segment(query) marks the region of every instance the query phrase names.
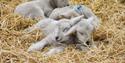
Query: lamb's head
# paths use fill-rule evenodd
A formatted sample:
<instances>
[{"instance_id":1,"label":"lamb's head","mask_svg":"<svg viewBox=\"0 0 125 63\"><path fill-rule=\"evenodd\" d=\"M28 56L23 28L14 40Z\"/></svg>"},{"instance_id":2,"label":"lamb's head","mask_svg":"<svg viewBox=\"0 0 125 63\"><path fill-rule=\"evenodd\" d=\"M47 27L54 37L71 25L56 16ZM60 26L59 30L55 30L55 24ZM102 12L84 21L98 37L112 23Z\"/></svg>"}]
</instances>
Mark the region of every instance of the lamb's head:
<instances>
[{"instance_id":1,"label":"lamb's head","mask_svg":"<svg viewBox=\"0 0 125 63\"><path fill-rule=\"evenodd\" d=\"M56 26L54 33L53 31L53 38L55 42L60 42L67 41L69 37L64 35L66 31L68 31L71 26L68 22L69 21L59 21L59 24L57 24L57 28Z\"/></svg>"},{"instance_id":2,"label":"lamb's head","mask_svg":"<svg viewBox=\"0 0 125 63\"><path fill-rule=\"evenodd\" d=\"M84 20L80 22L77 24L76 33L76 35L78 42L86 46L87 45L88 45L90 44L86 42L90 39L91 39L91 35L93 28L91 25L86 22L86 20Z\"/></svg>"},{"instance_id":3,"label":"lamb's head","mask_svg":"<svg viewBox=\"0 0 125 63\"><path fill-rule=\"evenodd\" d=\"M61 19L59 22L59 24L57 24L57 28L55 30L54 34L56 34L54 38L55 38L56 41L60 42L65 41L69 39L70 33L69 35L65 34L70 30L70 28L79 22L80 22L80 21L83 17L84 16L80 16L76 17L70 20L71 19Z\"/></svg>"},{"instance_id":4,"label":"lamb's head","mask_svg":"<svg viewBox=\"0 0 125 63\"><path fill-rule=\"evenodd\" d=\"M89 20L91 19L81 19L80 22L79 22L70 28L66 33L66 35L70 35L74 33L75 33L77 42L78 42L83 45L88 45L92 44L87 42L91 39L91 35L94 30L94 27Z\"/></svg>"},{"instance_id":5,"label":"lamb's head","mask_svg":"<svg viewBox=\"0 0 125 63\"><path fill-rule=\"evenodd\" d=\"M91 38L92 40L91 36L94 31L95 31L96 27L93 23L95 20L95 18L91 17L93 18L83 19L77 24L76 31L76 35L78 42L79 42L84 45L88 46L89 44L89 46L92 45Z\"/></svg>"}]
</instances>

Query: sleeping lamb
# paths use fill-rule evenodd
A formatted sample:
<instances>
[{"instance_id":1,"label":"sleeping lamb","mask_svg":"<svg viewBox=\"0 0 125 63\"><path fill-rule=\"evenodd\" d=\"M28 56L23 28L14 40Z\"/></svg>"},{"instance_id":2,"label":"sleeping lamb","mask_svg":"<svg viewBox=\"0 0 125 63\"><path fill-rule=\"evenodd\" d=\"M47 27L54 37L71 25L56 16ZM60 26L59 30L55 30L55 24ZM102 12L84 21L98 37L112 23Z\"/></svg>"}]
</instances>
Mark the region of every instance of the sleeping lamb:
<instances>
[{"instance_id":1,"label":"sleeping lamb","mask_svg":"<svg viewBox=\"0 0 125 63\"><path fill-rule=\"evenodd\" d=\"M44 33L46 37L40 41L38 42L37 42L29 47L28 52L30 52L42 49L46 46L45 45L49 44L55 46L55 47L48 52L47 53L46 55L51 55L56 53L59 52L63 51L63 50L65 46L65 44L61 43L68 40L69 40L69 35L64 34L71 28L71 27L79 22L83 17L84 16L81 16L74 18L70 20L68 19L63 19L59 21L58 21L51 19L47 18L49 19L44 19L38 22L38 23L31 27L25 30L25 31L29 33L33 31L33 30L40 29L41 29L43 33Z\"/></svg>"},{"instance_id":2,"label":"sleeping lamb","mask_svg":"<svg viewBox=\"0 0 125 63\"><path fill-rule=\"evenodd\" d=\"M17 6L14 12L14 13L19 14L25 17L36 19L36 20L44 18L49 16L53 9L60 7L63 7L68 5L68 0L33 0L35 1L31 1L23 3Z\"/></svg>"},{"instance_id":3,"label":"sleeping lamb","mask_svg":"<svg viewBox=\"0 0 125 63\"><path fill-rule=\"evenodd\" d=\"M30 52L37 50L43 49L44 46L48 44L51 44L55 46L55 47L45 54L46 55L52 55L59 52L63 51L66 45L65 43L70 42L73 38L74 40L77 44L76 47L82 50L84 50L88 48L90 46L88 45L93 45L93 42L91 40L91 35L94 31L95 30L96 30L99 25L99 20L95 14L91 11L92 10L88 8L82 5L83 6L79 6L84 10L82 10L82 14L84 14L84 19L83 16L80 16L75 18L71 18L71 20L69 19L62 19L57 21L55 20L49 19L41 21L35 25L35 26L28 29L27 28L28 32L34 31L32 30L39 28L43 30L45 35L47 36L42 40L30 46L28 50ZM91 42L88 42L89 41Z\"/></svg>"},{"instance_id":4,"label":"sleeping lamb","mask_svg":"<svg viewBox=\"0 0 125 63\"><path fill-rule=\"evenodd\" d=\"M92 41L91 34L98 28L99 24L100 23L98 18L97 17L92 11L90 11L92 10L87 7L82 5L80 6L83 10L82 9L82 14L84 14L84 19L83 19L78 23L71 28L70 29L67 33L67 35L74 33L75 33L77 40L78 43L80 43L76 45L77 48L83 50L85 50L85 46L88 47L89 45L94 46L93 42Z\"/></svg>"}]
</instances>

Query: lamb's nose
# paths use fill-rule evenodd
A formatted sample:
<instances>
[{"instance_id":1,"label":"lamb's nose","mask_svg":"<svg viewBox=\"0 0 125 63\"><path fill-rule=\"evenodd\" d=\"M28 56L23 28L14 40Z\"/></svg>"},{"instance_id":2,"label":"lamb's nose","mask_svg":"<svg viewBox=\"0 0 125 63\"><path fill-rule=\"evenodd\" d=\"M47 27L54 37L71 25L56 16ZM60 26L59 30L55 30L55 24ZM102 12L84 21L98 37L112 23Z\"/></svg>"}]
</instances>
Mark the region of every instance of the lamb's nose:
<instances>
[{"instance_id":1,"label":"lamb's nose","mask_svg":"<svg viewBox=\"0 0 125 63\"><path fill-rule=\"evenodd\" d=\"M69 6L69 4L66 5Z\"/></svg>"}]
</instances>

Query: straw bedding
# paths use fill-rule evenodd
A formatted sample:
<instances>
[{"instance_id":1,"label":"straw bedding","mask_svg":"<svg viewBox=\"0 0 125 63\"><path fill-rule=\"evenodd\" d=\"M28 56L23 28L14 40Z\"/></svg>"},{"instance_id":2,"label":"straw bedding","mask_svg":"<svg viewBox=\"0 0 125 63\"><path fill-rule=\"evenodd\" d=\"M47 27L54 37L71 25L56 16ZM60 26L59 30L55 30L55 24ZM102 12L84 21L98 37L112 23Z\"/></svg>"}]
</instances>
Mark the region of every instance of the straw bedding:
<instances>
[{"instance_id":1,"label":"straw bedding","mask_svg":"<svg viewBox=\"0 0 125 63\"><path fill-rule=\"evenodd\" d=\"M18 15L13 14L14 8L19 4L25 2L21 0L0 0L0 63L125 63L125 7L124 0L81 0L83 2L80 2L80 0L71 0L73 1L69 3L72 5L72 3L75 4L82 3L87 6L91 8L93 11L100 19L101 24L99 29L95 32L94 31L93 38L95 45L96 43L97 48L93 48L89 51L85 52L75 49L74 45L70 45L66 48L64 52L60 53L50 57L43 57L43 50L39 52L39 51L34 52L29 54L27 51L27 49L32 43L37 41L43 38L42 33L39 32L39 30L34 31L33 33L27 34L23 33L22 31L26 28L36 23L37 23L37 21L29 19L24 18ZM45 47L44 52L48 50L48 48L46 48Z\"/></svg>"}]
</instances>

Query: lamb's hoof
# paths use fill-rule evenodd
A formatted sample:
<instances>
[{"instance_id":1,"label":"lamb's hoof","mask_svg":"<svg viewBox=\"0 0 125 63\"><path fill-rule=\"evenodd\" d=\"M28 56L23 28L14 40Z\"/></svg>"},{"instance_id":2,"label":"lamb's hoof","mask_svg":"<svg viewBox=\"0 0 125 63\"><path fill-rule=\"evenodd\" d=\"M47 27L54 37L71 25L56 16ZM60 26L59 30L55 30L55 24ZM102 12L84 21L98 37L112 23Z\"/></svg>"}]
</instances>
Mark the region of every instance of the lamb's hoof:
<instances>
[{"instance_id":1,"label":"lamb's hoof","mask_svg":"<svg viewBox=\"0 0 125 63\"><path fill-rule=\"evenodd\" d=\"M27 51L28 53L32 53L33 51L37 51L36 48L33 47L34 44L31 44L33 45L29 47Z\"/></svg>"},{"instance_id":2,"label":"lamb's hoof","mask_svg":"<svg viewBox=\"0 0 125 63\"><path fill-rule=\"evenodd\" d=\"M28 53L32 53L33 51L29 48L27 51Z\"/></svg>"},{"instance_id":3,"label":"lamb's hoof","mask_svg":"<svg viewBox=\"0 0 125 63\"><path fill-rule=\"evenodd\" d=\"M78 49L82 51L87 52L89 49L90 48L81 44L77 44L76 47L76 49Z\"/></svg>"},{"instance_id":4,"label":"lamb's hoof","mask_svg":"<svg viewBox=\"0 0 125 63\"><path fill-rule=\"evenodd\" d=\"M43 57L47 57L48 55L47 54L43 54Z\"/></svg>"},{"instance_id":5,"label":"lamb's hoof","mask_svg":"<svg viewBox=\"0 0 125 63\"><path fill-rule=\"evenodd\" d=\"M53 55L49 54L46 53L42 55L45 57L49 57Z\"/></svg>"}]
</instances>

